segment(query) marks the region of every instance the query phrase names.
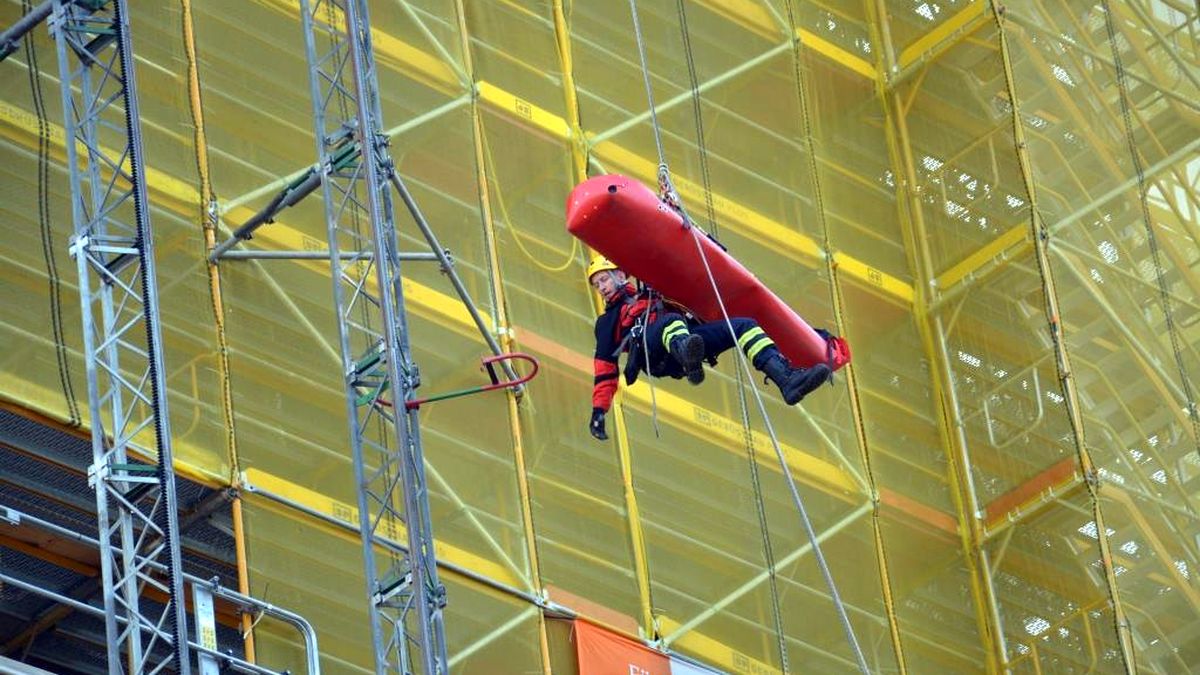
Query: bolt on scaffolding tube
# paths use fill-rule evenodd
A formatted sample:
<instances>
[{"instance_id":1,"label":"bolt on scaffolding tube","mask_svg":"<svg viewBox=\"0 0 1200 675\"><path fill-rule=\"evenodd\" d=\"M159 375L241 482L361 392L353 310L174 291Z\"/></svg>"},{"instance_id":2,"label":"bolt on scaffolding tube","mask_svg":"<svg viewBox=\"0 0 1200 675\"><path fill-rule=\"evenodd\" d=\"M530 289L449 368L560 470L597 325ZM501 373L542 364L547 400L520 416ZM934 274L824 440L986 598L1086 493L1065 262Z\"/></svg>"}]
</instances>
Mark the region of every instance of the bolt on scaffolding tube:
<instances>
[{"instance_id":1,"label":"bolt on scaffolding tube","mask_svg":"<svg viewBox=\"0 0 1200 675\"><path fill-rule=\"evenodd\" d=\"M150 225L139 113L126 2L76 2L56 0L49 26L57 46L74 232L69 247L78 269L93 453L88 482L95 489L109 674L150 672L152 652L164 643L169 645L174 672L189 675L191 667L183 593L178 520L152 233ZM160 589L168 599L164 605L142 602L140 589L144 584ZM157 458L157 467L131 462L134 453ZM110 144L115 135L124 143L111 149L101 145L101 133ZM144 642L140 626L161 626ZM153 450L141 446L147 435L152 434ZM158 564L166 570L162 578L150 573Z\"/></svg>"}]
</instances>

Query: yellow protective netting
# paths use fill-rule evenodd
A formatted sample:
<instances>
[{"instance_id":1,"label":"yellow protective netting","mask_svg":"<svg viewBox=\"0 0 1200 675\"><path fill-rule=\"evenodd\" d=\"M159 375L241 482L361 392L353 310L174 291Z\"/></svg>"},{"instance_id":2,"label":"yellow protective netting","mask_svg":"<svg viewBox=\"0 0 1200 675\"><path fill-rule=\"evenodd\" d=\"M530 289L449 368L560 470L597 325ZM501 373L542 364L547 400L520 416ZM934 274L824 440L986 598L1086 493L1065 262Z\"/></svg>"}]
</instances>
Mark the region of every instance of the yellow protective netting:
<instances>
[{"instance_id":1,"label":"yellow protective netting","mask_svg":"<svg viewBox=\"0 0 1200 675\"><path fill-rule=\"evenodd\" d=\"M39 409L74 425L88 420L86 373L82 358L76 264L66 251L72 231L68 180L64 160L62 100L55 47L43 25L4 64L2 115L6 178L3 183L6 228L12 228L2 251L9 269L3 286L4 342L16 347L5 355L5 397L20 404ZM203 258L203 239L196 223L201 209L196 190L196 160L191 141L186 87L173 71L159 67L138 73L149 190L161 278L159 288L175 451L190 476L216 482L229 479L229 462L224 438L230 433L220 413L220 386L215 374L213 319ZM146 64L174 63L182 57L177 8L158 7L147 11L134 21L148 36L137 52ZM21 3L5 3L2 8L6 26L22 14ZM119 135L100 132L100 143L111 150ZM36 63L40 76L30 80L30 63ZM70 402L64 392L75 394Z\"/></svg>"},{"instance_id":2,"label":"yellow protective netting","mask_svg":"<svg viewBox=\"0 0 1200 675\"><path fill-rule=\"evenodd\" d=\"M1196 6L1175 0L1057 0L828 3L736 0L639 1L665 154L690 214L812 324L846 335L854 348L854 366L793 410L762 391L870 669L875 672L1181 672L1200 660L1195 389L1200 243L1200 73ZM734 360L726 356L700 389L669 381L625 389L608 421L614 440L597 444L584 430L590 407L593 301L582 273L588 254L563 229L563 199L585 173L621 172L653 185L658 159L626 3L399 0L371 4L383 110L394 159L487 321L506 344L538 356L543 370L519 405L498 393L426 406L421 416L434 525L450 599L445 623L455 672L569 671L569 630L543 620L528 593L730 672L849 672L856 666L752 400L747 438ZM216 486L244 481L250 592L305 615L317 626L327 672L369 672L371 662L357 521L328 264L318 261L225 262L218 271L224 335L218 333L202 228L209 206L200 178L209 178L223 238L315 160L306 65L296 0L218 1L192 6L207 163L202 171L186 72L185 2L139 3L132 14L166 336L172 422L180 471ZM2 397L72 424L87 420L62 139L62 113L53 45L42 28L34 34L42 94L36 98L24 47L0 65L0 206L5 216L0 313ZM406 263L404 295L425 393L478 384L483 342L435 265ZM326 229L319 192L261 230L246 248L323 250ZM264 625L257 632L260 661L277 668L301 666L293 636ZM406 249L426 248L402 210L396 220ZM21 3L4 2L0 25L17 19ZM683 48L684 15L693 64Z\"/></svg>"},{"instance_id":3,"label":"yellow protective netting","mask_svg":"<svg viewBox=\"0 0 1200 675\"><path fill-rule=\"evenodd\" d=\"M245 501L247 536L254 543L248 564L252 574L254 595L298 612L312 623L318 632L323 672L355 672L370 665L371 639L367 627L366 592L361 563L361 546L357 534L340 527L296 520L294 513L266 500L252 498ZM528 603L449 574L443 577L448 593L457 600L446 611L447 638L452 646L451 669L460 672L535 672L541 668L537 610ZM295 630L272 624L267 620L255 631L258 660L275 668L303 672L303 654L297 650Z\"/></svg>"}]
</instances>

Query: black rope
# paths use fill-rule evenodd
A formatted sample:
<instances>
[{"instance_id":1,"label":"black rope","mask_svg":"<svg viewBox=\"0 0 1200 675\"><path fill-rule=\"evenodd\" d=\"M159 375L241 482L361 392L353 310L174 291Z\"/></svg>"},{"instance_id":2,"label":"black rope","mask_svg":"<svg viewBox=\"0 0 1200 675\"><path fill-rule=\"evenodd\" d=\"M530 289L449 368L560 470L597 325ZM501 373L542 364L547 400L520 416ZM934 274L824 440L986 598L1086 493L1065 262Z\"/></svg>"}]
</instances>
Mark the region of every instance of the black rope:
<instances>
[{"instance_id":1,"label":"black rope","mask_svg":"<svg viewBox=\"0 0 1200 675\"><path fill-rule=\"evenodd\" d=\"M806 141L813 191L813 200L822 233L822 243L827 262L835 259L829 224L825 210L811 116L801 71L803 52L792 0L784 0L788 24L788 39L792 49L792 73L804 137ZM869 669L848 617L840 603L836 588L829 577L830 590L851 650L861 671L866 674ZM864 451L864 464L873 498L872 518L877 538L877 547L882 558L880 562L884 570L888 569L885 550L878 536L879 501L876 496L876 485L871 466L869 453ZM841 313L841 299L836 266L829 264L831 297L839 330L844 329L845 320ZM856 385L848 388L856 409L861 409ZM821 554L815 538L812 545L820 562ZM858 433L865 440L865 431L859 422ZM895 618L889 610L889 620L894 622ZM896 653L897 660L902 660L901 655Z\"/></svg>"},{"instance_id":2,"label":"black rope","mask_svg":"<svg viewBox=\"0 0 1200 675\"><path fill-rule=\"evenodd\" d=\"M1086 425L1069 411L1074 407L1078 407L1077 388L1069 385L1071 375L1067 363L1068 353L1062 329L1063 323L1058 313L1054 285L1054 272L1047 259L1050 233L1043 213L1035 207L1037 203L1032 165L1028 162L1019 162L1026 194L1026 200L1030 207L1030 223L1035 239L1035 256L1049 332L1055 352L1056 375L1067 404L1067 417L1080 467L1088 467L1091 463L1084 434ZM1021 137L1018 133L1023 124L1008 56L1008 44L1003 12L994 12L1002 58L1005 62L1005 84L1011 96L1011 109L1014 144L1020 145ZM1093 511L1093 516L1097 529L1097 561L1104 561L1107 535L1101 524L1103 511L1098 492L1099 482L1085 478L1084 482ZM1122 629L1117 611L1119 605L1115 579L1106 571L1106 588L1114 633L1121 643ZM1136 672L1123 645L1119 651L1125 672Z\"/></svg>"},{"instance_id":3,"label":"black rope","mask_svg":"<svg viewBox=\"0 0 1200 675\"><path fill-rule=\"evenodd\" d=\"M50 137L41 84L37 53L34 36L31 32L24 41L32 99L38 125L37 178L38 222L49 287L50 316L59 380L67 407L71 427L79 427L82 421L72 384L69 359L64 337L61 292L61 279L58 270L55 252L56 246L50 221L49 204L49 165ZM22 0L23 12L28 13L32 7L31 0Z\"/></svg>"},{"instance_id":4,"label":"black rope","mask_svg":"<svg viewBox=\"0 0 1200 675\"><path fill-rule=\"evenodd\" d=\"M716 221L712 192L707 150L706 146L699 83L691 43L684 0L676 0L678 16L692 96L691 96L704 191L706 212L710 233L719 239L720 235Z\"/></svg>"},{"instance_id":5,"label":"black rope","mask_svg":"<svg viewBox=\"0 0 1200 675\"><path fill-rule=\"evenodd\" d=\"M743 430L743 436L749 467L750 477L769 585L773 625L780 657L781 671L789 673L788 655L777 581L777 565L772 543L760 476L758 460L751 427L746 391L747 381L738 367L735 373ZM696 70L687 17L685 0L677 0L676 4L684 53L688 71L695 128L701 169L707 222L712 235L719 238L720 234L715 216L712 185L705 136L698 75Z\"/></svg>"},{"instance_id":6,"label":"black rope","mask_svg":"<svg viewBox=\"0 0 1200 675\"><path fill-rule=\"evenodd\" d=\"M743 434L748 460L753 494L763 547L763 553L767 571L774 627L780 658L781 669L784 674L789 672L788 654L777 581L777 565L773 549L763 495L756 451L749 416L749 408L745 390L747 383L740 367L735 369L743 428Z\"/></svg>"},{"instance_id":7,"label":"black rope","mask_svg":"<svg viewBox=\"0 0 1200 675\"><path fill-rule=\"evenodd\" d=\"M1147 191L1144 169L1134 136L1129 88L1108 0L1101 0L1106 28L1115 66L1125 138L1137 179L1140 209L1149 247L1156 272L1156 279L1160 294L1160 300L1171 345L1179 372L1193 431L1197 454L1200 455L1200 418L1183 355L1170 301L1170 295L1152 218L1146 199Z\"/></svg>"},{"instance_id":8,"label":"black rope","mask_svg":"<svg viewBox=\"0 0 1200 675\"><path fill-rule=\"evenodd\" d=\"M764 561L768 577L773 623L780 658L781 670L785 673L789 673L789 663L777 577L777 565L772 543L750 419L746 391L747 383L739 367L735 371L739 403L742 417L743 435L748 461L753 495L763 548ZM701 170L706 214L710 235L719 239L720 234L716 220L711 177L705 135L699 83L690 36L685 0L677 0L676 4L685 59L688 70L691 99Z\"/></svg>"}]
</instances>

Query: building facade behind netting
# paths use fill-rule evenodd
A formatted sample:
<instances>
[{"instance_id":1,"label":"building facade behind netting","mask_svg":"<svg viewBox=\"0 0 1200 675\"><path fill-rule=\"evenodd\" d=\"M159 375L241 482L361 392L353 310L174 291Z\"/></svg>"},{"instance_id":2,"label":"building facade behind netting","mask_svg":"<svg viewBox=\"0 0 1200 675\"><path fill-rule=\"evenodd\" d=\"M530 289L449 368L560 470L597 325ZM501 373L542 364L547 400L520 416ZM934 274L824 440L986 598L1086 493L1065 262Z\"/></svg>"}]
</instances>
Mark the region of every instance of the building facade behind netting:
<instances>
[{"instance_id":1,"label":"building facade behind netting","mask_svg":"<svg viewBox=\"0 0 1200 675\"><path fill-rule=\"evenodd\" d=\"M643 0L637 4L664 157L691 218L812 324L848 338L854 362L795 408L763 389L766 408L870 672L1186 672L1200 664L1200 445L1195 378L1200 372L1200 9L1185 0L892 1ZM380 0L370 3L371 34L390 153L496 340L542 364L523 396L492 392L422 406L421 432L453 673L589 672L574 618L699 665L730 672L856 672L856 660L758 411L729 355L699 388L667 380L621 388L604 443L589 436L596 301L583 273L591 252L565 231L564 199L585 177L618 172L655 187L659 160L630 8L624 1ZM207 261L211 248L314 165L313 111L297 0L133 2L130 9L176 473L199 490L237 489L233 513L206 520L216 546L184 531L185 558L221 567L229 585L305 616L316 628L325 672L367 672L374 668L329 261L299 258ZM32 421L67 438L89 424L58 69L53 41L41 26L0 65L0 258L0 390L9 431ZM436 262L404 262L403 299L423 396L477 385L486 344ZM241 250L324 251L326 209L319 192L278 213ZM5 497L36 512L64 467L5 434ZM62 551L6 533L0 567L52 585ZM265 620L250 631L255 659L276 670L304 664L295 634ZM42 630L40 639L103 650L65 619ZM3 613L6 642L44 612L15 600ZM402 249L427 252L426 240L401 208L395 217ZM95 537L86 504L60 499L58 509ZM0 25L12 25L26 9L14 0L0 4ZM217 617L241 651L240 616Z\"/></svg>"}]
</instances>

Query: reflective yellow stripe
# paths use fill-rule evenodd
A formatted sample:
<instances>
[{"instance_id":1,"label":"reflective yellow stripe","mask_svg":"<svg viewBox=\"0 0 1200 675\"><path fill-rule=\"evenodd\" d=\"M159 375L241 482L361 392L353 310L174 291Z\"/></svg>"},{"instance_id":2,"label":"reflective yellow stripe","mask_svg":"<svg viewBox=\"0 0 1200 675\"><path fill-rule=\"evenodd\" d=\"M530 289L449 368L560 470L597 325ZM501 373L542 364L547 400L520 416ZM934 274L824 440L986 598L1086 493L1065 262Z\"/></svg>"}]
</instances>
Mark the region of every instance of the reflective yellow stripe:
<instances>
[{"instance_id":1,"label":"reflective yellow stripe","mask_svg":"<svg viewBox=\"0 0 1200 675\"><path fill-rule=\"evenodd\" d=\"M769 346L774 346L774 342L764 334L762 338L754 343L746 352L747 357L752 361L754 360L758 353Z\"/></svg>"},{"instance_id":2,"label":"reflective yellow stripe","mask_svg":"<svg viewBox=\"0 0 1200 675\"><path fill-rule=\"evenodd\" d=\"M664 348L669 350L670 343L676 336L685 335L689 332L685 323L679 320L675 320L668 324L664 329L662 337L662 343Z\"/></svg>"},{"instance_id":3,"label":"reflective yellow stripe","mask_svg":"<svg viewBox=\"0 0 1200 675\"><path fill-rule=\"evenodd\" d=\"M757 326L740 335L737 340L738 347L744 350L748 348L749 343L757 336L765 336L765 331L760 327Z\"/></svg>"},{"instance_id":4,"label":"reflective yellow stripe","mask_svg":"<svg viewBox=\"0 0 1200 675\"><path fill-rule=\"evenodd\" d=\"M685 329L672 332L664 332L662 343L665 349L670 350L670 342L677 337L686 336L689 332Z\"/></svg>"}]
</instances>

